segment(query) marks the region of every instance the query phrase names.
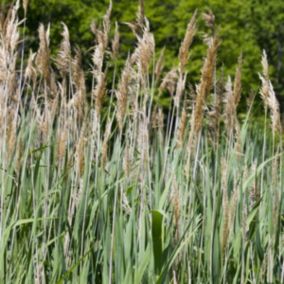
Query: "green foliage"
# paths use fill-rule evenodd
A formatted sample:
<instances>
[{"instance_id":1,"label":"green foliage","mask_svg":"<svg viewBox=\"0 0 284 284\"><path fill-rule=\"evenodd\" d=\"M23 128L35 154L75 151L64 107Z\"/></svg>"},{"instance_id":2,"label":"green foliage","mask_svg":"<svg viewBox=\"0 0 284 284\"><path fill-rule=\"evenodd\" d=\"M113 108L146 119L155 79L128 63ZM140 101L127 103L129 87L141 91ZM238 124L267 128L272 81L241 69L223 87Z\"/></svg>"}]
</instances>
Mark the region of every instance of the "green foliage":
<instances>
[{"instance_id":1,"label":"green foliage","mask_svg":"<svg viewBox=\"0 0 284 284\"><path fill-rule=\"evenodd\" d=\"M262 49L266 50L272 66L271 71L275 78L273 82L278 94L282 94L284 89L283 71L284 67L284 49L283 45L284 39L284 1L235 0L231 1L219 0L195 0L191 1L185 0L178 1L170 0L165 1L157 0L146 0L145 5L145 12L151 23L151 28L154 33L158 49L166 46L166 64L168 68L175 63L177 53L187 24L194 10L198 9L200 15L208 10L212 10L216 17L217 31L222 42L219 52L219 65L224 66L224 73L233 75L238 57L242 52L244 60L243 73L243 83L246 94L252 90L257 91L258 77ZM61 39L60 35L62 28L60 21L64 22L69 26L71 37L71 42L83 49L93 44L94 38L90 31L90 26L93 20L101 18L108 6L108 1L74 0L31 0L29 6L29 12L27 20L28 33L31 37L28 43L31 47L36 48L37 27L39 22L51 23L51 37L53 46L58 46ZM125 58L132 49L136 39L125 22L134 22L136 13L138 1L113 1L113 21L118 21L121 33L121 58ZM198 34L191 50L191 55L188 65L189 76L194 80L199 77L201 67L206 48L203 42L203 37L208 30L200 19Z\"/></svg>"}]
</instances>

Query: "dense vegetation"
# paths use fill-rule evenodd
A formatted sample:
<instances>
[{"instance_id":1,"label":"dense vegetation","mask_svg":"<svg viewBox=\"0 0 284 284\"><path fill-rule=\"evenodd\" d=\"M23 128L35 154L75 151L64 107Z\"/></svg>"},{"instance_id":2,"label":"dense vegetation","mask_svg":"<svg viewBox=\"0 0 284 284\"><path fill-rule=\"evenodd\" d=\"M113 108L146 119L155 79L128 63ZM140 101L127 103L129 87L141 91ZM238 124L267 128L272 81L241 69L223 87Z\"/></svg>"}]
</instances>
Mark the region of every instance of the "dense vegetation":
<instances>
[{"instance_id":1,"label":"dense vegetation","mask_svg":"<svg viewBox=\"0 0 284 284\"><path fill-rule=\"evenodd\" d=\"M260 61L262 50L267 50L268 57L271 64L272 81L276 90L276 95L284 95L284 44L284 2L277 0L235 0L231 1L223 0L168 0L164 1L158 0L146 0L144 7L145 13L150 21L151 29L155 35L156 47L158 51L166 45L166 67L170 68L176 61L179 44L182 40L186 24L196 8L201 13L212 10L219 24L217 28L222 44L219 49L220 59L219 64L227 74L233 75L239 53L243 52L243 90L247 95L252 91L257 92L258 84L258 72L260 68ZM57 47L60 41L61 22L66 23L70 30L71 41L73 45L79 45L85 52L93 43L93 36L90 30L90 26L93 21L102 17L108 6L109 0L94 1L90 0L29 0L29 12L26 23L29 37L27 44L37 48L37 27L40 22L46 25L51 21L51 45L53 49ZM113 22L118 21L121 37L121 44L120 57L121 63L135 42L135 38L129 27L125 23L134 21L138 1L121 0L114 2L112 16ZM206 50L201 39L207 31L202 21L198 21L199 29L193 45L190 60L187 68L191 77L197 80L202 63L202 59L206 54ZM11 0L3 0L2 3L11 3Z\"/></svg>"},{"instance_id":2,"label":"dense vegetation","mask_svg":"<svg viewBox=\"0 0 284 284\"><path fill-rule=\"evenodd\" d=\"M69 29L65 24L61 25L60 45L53 50L49 25L39 25L37 50L26 51L30 46L29 32L24 28L26 22L18 20L18 15L26 15L29 19L28 1L23 1L23 10L18 3L3 16L0 27L0 283L284 283L284 218L283 197L284 179L283 126L281 122L280 109L273 87L266 52L262 52L260 64L255 57L250 74L245 73L245 51L241 56L232 48L224 48L226 34L215 22L217 18L209 11L203 14L188 6L191 15L179 44L174 39L173 50L177 57L167 69L163 52L155 52L155 39L141 1L136 18L131 27L136 39L135 47L123 42L130 52L119 51L121 41L117 27L111 22L112 6L99 12L102 16L96 25L91 26L95 43L82 51L70 43ZM254 92L242 99L244 81L250 82L254 76L258 86ZM188 74L190 58L196 58L201 68L199 78ZM235 70L232 77L230 71L222 66L222 56L235 60ZM256 121L255 100L263 102L257 109L264 117ZM199 26L207 30L203 41L199 37ZM159 22L153 23L159 38ZM155 6L150 6L152 13L161 11ZM78 1L68 1L71 10ZM248 41L248 49L259 49ZM202 57L199 48L201 44L206 51ZM242 113L237 111L243 99ZM180 1L180 5L186 5L187 1ZM123 0L116 5L124 6ZM239 2L231 1L229 6ZM89 62L86 70L84 63Z\"/></svg>"}]
</instances>

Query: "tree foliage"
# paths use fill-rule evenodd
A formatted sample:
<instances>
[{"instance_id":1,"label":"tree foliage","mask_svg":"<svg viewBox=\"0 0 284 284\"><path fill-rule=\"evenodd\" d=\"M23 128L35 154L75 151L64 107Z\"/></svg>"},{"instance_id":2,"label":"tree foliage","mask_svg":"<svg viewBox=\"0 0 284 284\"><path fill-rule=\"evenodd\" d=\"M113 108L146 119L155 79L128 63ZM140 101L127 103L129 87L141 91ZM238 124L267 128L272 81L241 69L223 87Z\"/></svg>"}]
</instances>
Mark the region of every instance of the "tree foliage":
<instances>
[{"instance_id":1,"label":"tree foliage","mask_svg":"<svg viewBox=\"0 0 284 284\"><path fill-rule=\"evenodd\" d=\"M151 28L155 35L156 44L158 48L166 47L166 66L172 66L176 61L180 43L183 37L187 23L195 10L198 9L199 15L198 33L191 50L188 66L189 75L194 79L198 78L202 62L202 57L205 56L206 47L203 42L203 37L209 32L201 18L202 13L210 11L214 13L216 21L216 29L222 42L220 47L218 64L224 66L224 75L233 75L240 52L243 56L244 88L248 94L253 89L256 93L259 81L258 74L260 68L259 64L263 48L267 51L268 57L272 65L271 69L277 93L284 95L284 2L276 0L194 0L190 1L186 0L177 1L173 0L146 0L145 5L145 13L151 24ZM26 25L30 36L28 43L32 48L36 48L37 28L40 22L46 24L51 23L51 43L54 47L58 46L61 39L60 35L62 28L61 22L66 23L70 30L71 42L80 47L83 51L87 51L93 44L94 37L90 31L91 21L99 21L110 3L106 0L97 1L87 0L30 0ZM125 23L135 21L138 1L118 0L113 0L113 11L112 16L113 22L118 21L121 35L121 49L124 57L134 48L135 38L130 29ZM12 1L4 0L2 6L8 5Z\"/></svg>"}]
</instances>

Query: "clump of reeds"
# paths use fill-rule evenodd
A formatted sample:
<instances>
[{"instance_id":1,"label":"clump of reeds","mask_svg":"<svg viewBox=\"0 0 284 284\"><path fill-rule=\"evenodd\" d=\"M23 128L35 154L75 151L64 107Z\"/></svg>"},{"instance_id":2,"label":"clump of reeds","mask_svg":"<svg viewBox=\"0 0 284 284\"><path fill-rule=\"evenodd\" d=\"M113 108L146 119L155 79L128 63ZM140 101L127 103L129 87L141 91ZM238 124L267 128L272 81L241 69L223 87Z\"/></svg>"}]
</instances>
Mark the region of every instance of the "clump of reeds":
<instances>
[{"instance_id":1,"label":"clump of reeds","mask_svg":"<svg viewBox=\"0 0 284 284\"><path fill-rule=\"evenodd\" d=\"M120 38L118 24L112 25L111 17L112 5L111 1L101 24L93 24L91 29L95 37L95 44L89 56L92 63L89 71L82 63L82 55L79 49L72 49L68 27L63 23L62 40L55 60L51 55L50 38L50 24L39 26L39 47L37 51L18 51L21 23L17 16L19 1L0 24L0 234L0 283L46 283L50 282L95 283L185 283L281 282L284 276L281 260L283 253L282 221L283 157L281 116L279 105L269 76L266 52L262 55L261 97L271 117L271 138L265 124L255 129L251 123L252 110L244 113L239 105L242 92L242 67L246 58L240 56L233 81L228 75L227 83L218 75L217 52L220 44L213 12L205 13L203 17L210 31L205 41L208 47L197 86L193 91L195 83L188 72L189 51L197 32L198 13L194 11L178 53L178 64L166 69L164 48L155 63L155 40L145 13L144 1L141 0L135 22L127 25L133 30L137 43L123 65L118 64L120 56ZM23 2L24 15L28 18L28 0ZM163 97L169 98L170 105L164 106Z\"/></svg>"}]
</instances>

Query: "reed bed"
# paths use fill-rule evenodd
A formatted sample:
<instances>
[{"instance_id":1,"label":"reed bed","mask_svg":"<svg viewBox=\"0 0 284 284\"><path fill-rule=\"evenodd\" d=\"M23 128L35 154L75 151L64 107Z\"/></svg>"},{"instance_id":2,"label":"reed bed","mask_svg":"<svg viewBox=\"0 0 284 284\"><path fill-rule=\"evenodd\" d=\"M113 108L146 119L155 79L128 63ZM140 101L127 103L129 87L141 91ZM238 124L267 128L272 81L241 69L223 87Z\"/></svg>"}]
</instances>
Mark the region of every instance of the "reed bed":
<instances>
[{"instance_id":1,"label":"reed bed","mask_svg":"<svg viewBox=\"0 0 284 284\"><path fill-rule=\"evenodd\" d=\"M204 14L203 18L211 29L205 41L208 46L199 82L191 82L186 67L190 63L189 50L198 29L197 19L200 15L196 11L189 21L178 55L179 64L168 71L163 70L163 51L159 59L155 51L155 40L140 0L136 22L130 24L138 42L121 69L116 64L119 51L119 26L111 23L111 4L100 24L91 26L96 42L89 56L92 62L89 70L83 70L81 51L71 47L67 25L62 25L62 41L57 56L53 57L50 47L50 26L39 25L39 48L26 56L25 39L19 31L25 22L18 19L19 1L7 14L0 24L0 188L0 283L284 283L283 191L284 179L282 128L279 107L269 76L267 56L263 53L259 95L248 100L247 111L240 114L238 106L242 96L242 56L237 63L235 78L218 76L218 49L221 43L215 28L214 14ZM255 124L254 100L263 99L263 122ZM159 103L159 97L166 94L172 99L170 109L165 109ZM28 1L24 1L24 10L28 17Z\"/></svg>"}]
</instances>

